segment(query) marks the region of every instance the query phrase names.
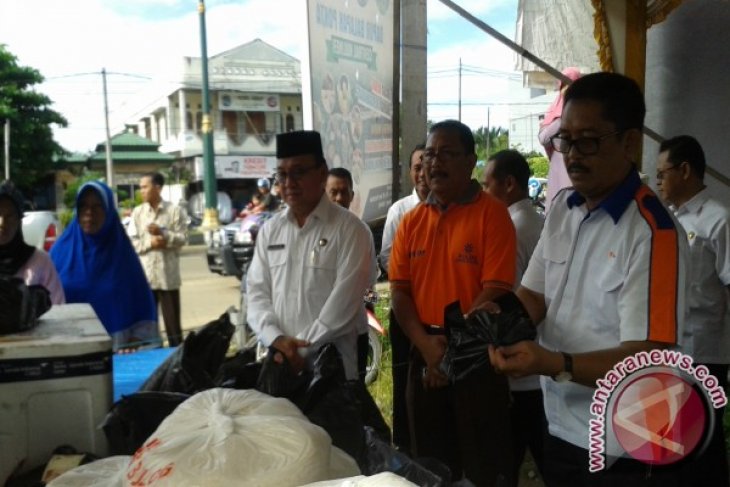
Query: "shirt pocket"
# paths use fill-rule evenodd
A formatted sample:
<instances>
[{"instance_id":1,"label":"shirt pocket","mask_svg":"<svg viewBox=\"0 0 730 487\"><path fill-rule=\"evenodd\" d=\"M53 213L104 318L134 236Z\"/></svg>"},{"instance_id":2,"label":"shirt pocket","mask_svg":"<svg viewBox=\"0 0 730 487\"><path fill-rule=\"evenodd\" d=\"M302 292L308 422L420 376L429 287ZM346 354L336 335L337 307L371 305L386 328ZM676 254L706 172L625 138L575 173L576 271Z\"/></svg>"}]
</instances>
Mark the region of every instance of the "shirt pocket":
<instances>
[{"instance_id":1,"label":"shirt pocket","mask_svg":"<svg viewBox=\"0 0 730 487\"><path fill-rule=\"evenodd\" d=\"M619 295L623 287L625 276L615 264L607 263L603 268L598 271L595 282L598 292L584 294L589 297L592 293L596 302L588 303L592 310L591 314L593 318L590 320L591 326L598 335L603 336L609 335L618 340L620 332L619 327L621 320L619 314Z\"/></svg>"},{"instance_id":2,"label":"shirt pocket","mask_svg":"<svg viewBox=\"0 0 730 487\"><path fill-rule=\"evenodd\" d=\"M552 300L555 296L558 290L563 284L563 279L566 269L568 255L570 251L570 243L556 235L548 237L544 246L545 268L545 296L548 300Z\"/></svg>"},{"instance_id":3,"label":"shirt pocket","mask_svg":"<svg viewBox=\"0 0 730 487\"><path fill-rule=\"evenodd\" d=\"M690 282L693 287L701 284L704 278L714 272L715 257L714 252L709 241L705 237L696 236L689 240L691 275L691 280Z\"/></svg>"},{"instance_id":4,"label":"shirt pocket","mask_svg":"<svg viewBox=\"0 0 730 487\"><path fill-rule=\"evenodd\" d=\"M311 287L310 292L324 292L328 294L334 284L337 273L337 250L336 246L331 242L325 246L318 245L312 249L308 250L305 256L305 261L304 266L307 274L306 279L309 283Z\"/></svg>"}]
</instances>

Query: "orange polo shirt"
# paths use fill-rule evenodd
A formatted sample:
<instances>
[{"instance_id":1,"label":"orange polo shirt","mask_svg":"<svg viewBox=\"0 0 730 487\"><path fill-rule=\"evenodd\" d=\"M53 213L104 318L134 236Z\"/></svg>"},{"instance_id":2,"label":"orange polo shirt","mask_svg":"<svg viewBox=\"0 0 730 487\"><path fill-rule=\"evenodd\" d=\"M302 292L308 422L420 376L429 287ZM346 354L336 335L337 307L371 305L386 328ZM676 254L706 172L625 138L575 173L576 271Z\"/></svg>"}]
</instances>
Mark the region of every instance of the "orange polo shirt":
<instances>
[{"instance_id":1,"label":"orange polo shirt","mask_svg":"<svg viewBox=\"0 0 730 487\"><path fill-rule=\"evenodd\" d=\"M514 227L506 206L478 188L468 202L453 203L444 211L437 204L426 201L406 214L400 224L393 244L388 273L390 281L410 281L412 294L420 320L423 324L443 326L445 307L456 300L460 301L462 312L467 312L482 289L489 286L511 289L515 278L516 256L516 240Z\"/></svg>"}]
</instances>

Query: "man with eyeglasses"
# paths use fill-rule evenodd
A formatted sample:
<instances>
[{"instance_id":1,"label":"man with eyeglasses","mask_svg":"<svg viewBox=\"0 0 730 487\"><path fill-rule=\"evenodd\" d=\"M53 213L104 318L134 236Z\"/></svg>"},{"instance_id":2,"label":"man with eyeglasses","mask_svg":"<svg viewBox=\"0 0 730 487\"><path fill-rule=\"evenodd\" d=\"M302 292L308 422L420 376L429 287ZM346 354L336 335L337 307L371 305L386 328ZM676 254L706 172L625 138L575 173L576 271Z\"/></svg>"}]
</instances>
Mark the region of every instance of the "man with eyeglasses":
<instances>
[{"instance_id":1,"label":"man with eyeglasses","mask_svg":"<svg viewBox=\"0 0 730 487\"><path fill-rule=\"evenodd\" d=\"M393 310L400 325L412 344L406 398L411 429L411 449L414 456L436 458L449 466L454 481L465 477L478 486L508 485L513 472L509 412L509 392L506 377L497 375L489 363L450 385L440 366L446 347L444 310L450 304L458 300L462 313L469 313L483 302L492 300L511 290L515 276L516 249L515 230L505 205L482 191L479 183L471 177L476 161L474 137L470 128L454 119L433 124L430 129L422 159L430 192L426 200L404 215L398 228L390 256L389 275Z\"/></svg>"},{"instance_id":2,"label":"man with eyeglasses","mask_svg":"<svg viewBox=\"0 0 730 487\"><path fill-rule=\"evenodd\" d=\"M362 315L364 293L375 277L375 252L370 230L359 218L344 208L330 201L324 191L328 172L322 149L320 134L314 131L297 131L277 135L277 170L274 176L279 183L286 209L278 213L263 225L258 236L253 259L247 277L248 305L247 316L250 326L265 346L271 346L279 352L274 359L280 362L287 361L296 372L308 367L316 351L325 343L333 342L341 354L347 378L352 380L358 377L356 346L359 321Z\"/></svg>"},{"instance_id":3,"label":"man with eyeglasses","mask_svg":"<svg viewBox=\"0 0 730 487\"><path fill-rule=\"evenodd\" d=\"M517 377L540 373L549 428L544 451L545 479L547 486L613 486L676 485L677 478L671 470L623 457L597 473L589 473L589 425L596 382L623 359L638 352L676 346L684 322L687 249L684 232L656 195L642 183L634 163L641 141L645 107L640 87L628 77L611 73L593 73L576 80L566 91L559 133L552 140L553 148L565 154L566 169L573 185L556 195L537 246L516 293L536 324L544 320L540 342L524 341L500 348L488 347L491 360L496 369ZM610 454L625 453L607 442Z\"/></svg>"},{"instance_id":4,"label":"man with eyeglasses","mask_svg":"<svg viewBox=\"0 0 730 487\"><path fill-rule=\"evenodd\" d=\"M545 220L535 209L529 196L528 183L531 173L530 168L525 158L517 150L509 149L500 151L490 157L486 166L482 185L485 191L503 202L507 207L515 228L517 243L516 280L518 284L527 266L539 239ZM520 378L510 378L509 383L512 398L511 411L511 423L515 456L515 480L528 448L540 472L544 470L543 440L547 427L539 376L533 375Z\"/></svg>"},{"instance_id":5,"label":"man with eyeglasses","mask_svg":"<svg viewBox=\"0 0 730 487\"><path fill-rule=\"evenodd\" d=\"M730 294L730 212L728 208L712 197L704 183L704 176L706 164L704 151L696 139L688 135L681 135L663 141L660 146L657 164L657 184L660 195L667 202L687 234L690 251L690 266L689 311L683 337L682 350L693 357L695 362L706 366L727 393L727 377L730 360ZM715 423L712 438L707 450L687 468L698 485L728 486L728 467L723 429L723 419L725 407L715 409Z\"/></svg>"},{"instance_id":6,"label":"man with eyeglasses","mask_svg":"<svg viewBox=\"0 0 730 487\"><path fill-rule=\"evenodd\" d=\"M389 336L391 345L392 361L392 389L393 407L392 420L393 442L402 452L410 453L410 436L406 403L405 398L408 373L408 357L411 344L398 323L392 308L389 314ZM414 147L409 157L409 173L413 187L412 193L393 203L388 210L383 232L381 249L378 259L381 268L387 272L391 250L397 229L404 215L427 198L429 191L424 169L423 159L424 143L419 143Z\"/></svg>"}]
</instances>

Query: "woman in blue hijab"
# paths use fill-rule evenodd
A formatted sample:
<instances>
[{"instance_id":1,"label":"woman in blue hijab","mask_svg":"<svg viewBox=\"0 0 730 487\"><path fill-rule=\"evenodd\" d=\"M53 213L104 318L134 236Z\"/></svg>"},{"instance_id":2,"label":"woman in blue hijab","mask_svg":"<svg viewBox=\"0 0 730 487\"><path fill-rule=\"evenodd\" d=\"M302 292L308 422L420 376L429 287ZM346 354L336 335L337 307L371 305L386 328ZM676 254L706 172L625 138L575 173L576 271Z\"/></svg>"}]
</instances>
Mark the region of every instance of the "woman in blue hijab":
<instances>
[{"instance_id":1,"label":"woman in blue hijab","mask_svg":"<svg viewBox=\"0 0 730 487\"><path fill-rule=\"evenodd\" d=\"M89 303L112 338L115 351L146 345L160 345L155 302L140 262L124 229L115 206L113 194L109 187L97 180L82 185L78 191L73 219L52 248L50 254L62 282L67 303Z\"/></svg>"}]
</instances>

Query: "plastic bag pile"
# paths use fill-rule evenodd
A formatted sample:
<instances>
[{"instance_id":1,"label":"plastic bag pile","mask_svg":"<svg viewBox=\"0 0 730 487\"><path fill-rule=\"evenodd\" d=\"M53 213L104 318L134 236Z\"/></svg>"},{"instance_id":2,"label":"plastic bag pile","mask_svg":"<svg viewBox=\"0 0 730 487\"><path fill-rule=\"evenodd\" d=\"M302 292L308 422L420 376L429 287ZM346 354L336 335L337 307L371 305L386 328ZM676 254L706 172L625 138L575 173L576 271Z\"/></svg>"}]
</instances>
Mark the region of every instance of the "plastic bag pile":
<instances>
[{"instance_id":1,"label":"plastic bag pile","mask_svg":"<svg viewBox=\"0 0 730 487\"><path fill-rule=\"evenodd\" d=\"M329 435L321 428L313 424L288 400L269 396L254 390L244 391L216 388L200 392L184 402L162 422L155 432L132 457L118 456L101 460L67 472L50 483L48 487L129 487L148 486L152 487L219 486L295 486L320 481L357 476L360 472L354 460L336 447L332 447Z\"/></svg>"}]
</instances>

